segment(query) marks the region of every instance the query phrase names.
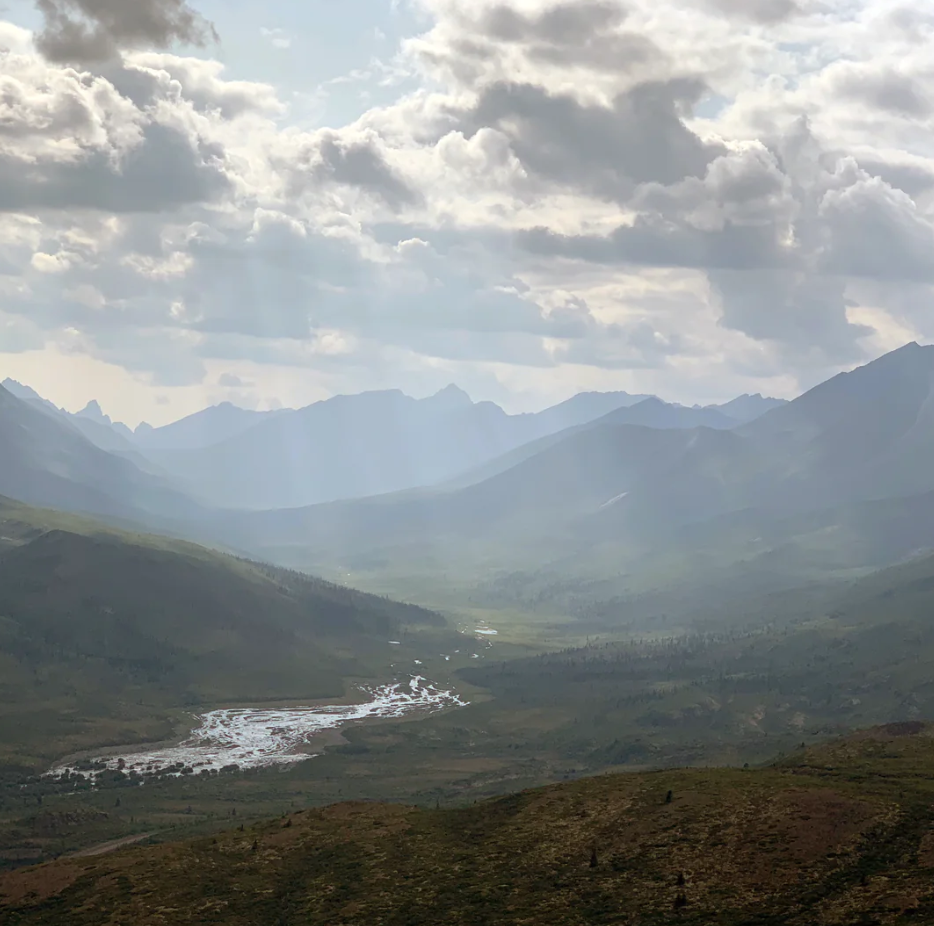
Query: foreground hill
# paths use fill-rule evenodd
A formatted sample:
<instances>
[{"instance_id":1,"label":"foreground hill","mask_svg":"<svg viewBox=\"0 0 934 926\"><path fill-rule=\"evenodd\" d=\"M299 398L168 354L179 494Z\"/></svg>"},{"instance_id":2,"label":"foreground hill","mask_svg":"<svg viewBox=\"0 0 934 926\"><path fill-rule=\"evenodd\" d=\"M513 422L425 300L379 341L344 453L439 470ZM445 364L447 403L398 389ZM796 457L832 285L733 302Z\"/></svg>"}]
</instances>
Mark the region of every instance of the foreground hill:
<instances>
[{"instance_id":1,"label":"foreground hill","mask_svg":"<svg viewBox=\"0 0 934 926\"><path fill-rule=\"evenodd\" d=\"M934 737L924 723L895 724L796 754L770 767L754 770L682 770L648 774L604 776L527 792L457 810L429 811L394 805L340 804L321 810L298 811L272 822L186 843L126 851L107 857L66 860L0 877L0 917L14 926L98 926L102 923L172 926L185 924L341 926L376 923L412 926L525 923L547 926L636 923L813 924L931 922L934 917Z\"/></svg>"},{"instance_id":2,"label":"foreground hill","mask_svg":"<svg viewBox=\"0 0 934 926\"><path fill-rule=\"evenodd\" d=\"M0 531L7 542L0 555L0 759L27 765L60 757L79 748L171 736L180 710L210 704L343 696L346 678L369 678L389 673L389 664L413 647L420 654L419 631L432 635L431 652L438 652L434 636L447 633L440 615L300 575L229 557L184 542L108 530L91 522L4 502L0 507ZM389 647L388 639L402 639L411 630L405 646Z\"/></svg>"}]
</instances>

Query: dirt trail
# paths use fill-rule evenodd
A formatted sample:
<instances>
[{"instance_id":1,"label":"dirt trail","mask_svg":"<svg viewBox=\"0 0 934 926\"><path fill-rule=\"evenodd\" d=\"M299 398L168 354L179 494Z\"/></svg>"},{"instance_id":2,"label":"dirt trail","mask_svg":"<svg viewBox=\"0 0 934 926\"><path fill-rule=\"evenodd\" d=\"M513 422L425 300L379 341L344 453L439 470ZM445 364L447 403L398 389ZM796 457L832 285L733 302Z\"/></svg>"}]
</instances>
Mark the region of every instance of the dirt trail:
<instances>
[{"instance_id":1,"label":"dirt trail","mask_svg":"<svg viewBox=\"0 0 934 926\"><path fill-rule=\"evenodd\" d=\"M156 835L155 831L131 836L101 844L70 854L68 858L84 858L103 855L140 842L152 836Z\"/></svg>"}]
</instances>

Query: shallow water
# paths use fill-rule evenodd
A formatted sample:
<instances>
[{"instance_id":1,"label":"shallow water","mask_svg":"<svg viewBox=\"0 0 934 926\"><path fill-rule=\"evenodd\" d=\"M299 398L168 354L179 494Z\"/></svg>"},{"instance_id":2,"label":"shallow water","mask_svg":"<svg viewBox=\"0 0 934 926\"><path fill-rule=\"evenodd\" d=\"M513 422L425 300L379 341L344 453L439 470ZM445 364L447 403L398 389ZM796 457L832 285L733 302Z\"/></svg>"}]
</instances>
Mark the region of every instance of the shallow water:
<instances>
[{"instance_id":1,"label":"shallow water","mask_svg":"<svg viewBox=\"0 0 934 926\"><path fill-rule=\"evenodd\" d=\"M100 758L110 770L122 767L128 774L132 769L143 775L180 764L193 768L195 772L217 770L232 765L248 768L290 764L313 757L311 753L299 751L319 732L340 727L350 722L372 718L397 718L413 712L431 712L467 704L452 692L440 689L420 676L414 676L406 683L398 683L364 691L370 699L360 704L304 707L271 710L257 709L225 709L212 711L198 717L199 725L185 741L175 746L130 752ZM64 766L50 770L50 775L60 775L66 770Z\"/></svg>"}]
</instances>

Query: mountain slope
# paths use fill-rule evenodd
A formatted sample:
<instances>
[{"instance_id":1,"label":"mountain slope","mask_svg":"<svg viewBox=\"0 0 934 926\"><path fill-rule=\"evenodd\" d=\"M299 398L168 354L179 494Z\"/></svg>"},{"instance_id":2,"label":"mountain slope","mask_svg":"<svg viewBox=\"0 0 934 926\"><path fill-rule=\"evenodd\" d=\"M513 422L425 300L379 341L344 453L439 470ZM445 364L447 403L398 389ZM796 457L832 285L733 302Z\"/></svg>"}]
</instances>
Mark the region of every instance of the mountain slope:
<instances>
[{"instance_id":1,"label":"mountain slope","mask_svg":"<svg viewBox=\"0 0 934 926\"><path fill-rule=\"evenodd\" d=\"M596 428L584 428L500 473L463 487L404 492L290 510L218 514L210 529L218 536L226 536L231 543L277 561L356 568L372 559L441 558L456 564L476 542L487 548L495 559L501 552L544 556L542 544L553 544L553 552L568 541L568 533L582 517L618 502L632 486L659 467L683 454L695 436L693 431L608 425ZM529 548L515 547L525 541Z\"/></svg>"},{"instance_id":2,"label":"mountain slope","mask_svg":"<svg viewBox=\"0 0 934 926\"><path fill-rule=\"evenodd\" d=\"M438 485L461 477L479 467L497 467L497 459L537 440L549 441L555 432L594 426L597 422L639 425L658 428L734 427L738 421L714 409L690 409L624 393L584 394L540 413L510 415L491 402L475 403L458 387L450 386L433 396L417 401L396 390L341 396L294 411L253 413L221 405L158 431L137 433L137 441L155 461L182 479L190 490L212 504L225 507L286 508ZM230 435L208 446L208 435L222 433L222 418L227 419Z\"/></svg>"},{"instance_id":3,"label":"mountain slope","mask_svg":"<svg viewBox=\"0 0 934 926\"><path fill-rule=\"evenodd\" d=\"M123 424L112 422L110 418L103 414L97 401L92 401L82 410L75 414L71 414L39 395L35 390L7 377L0 385L15 397L53 414L67 421L93 443L101 449L129 454L133 454L132 432ZM135 462L139 463L143 459L137 455Z\"/></svg>"},{"instance_id":4,"label":"mountain slope","mask_svg":"<svg viewBox=\"0 0 934 926\"><path fill-rule=\"evenodd\" d=\"M650 397L630 406L617 409L591 422L590 426L605 424L627 424L660 429L686 429L702 427L717 429L729 429L737 426L737 420L728 416L716 408L691 408L667 403L655 397Z\"/></svg>"},{"instance_id":5,"label":"mountain slope","mask_svg":"<svg viewBox=\"0 0 934 926\"><path fill-rule=\"evenodd\" d=\"M3 752L56 759L80 746L106 743L109 737L124 742L164 726L174 710L205 704L342 696L347 677L366 678L388 670L393 658L405 658L421 632L429 633L427 646L433 653L446 632L443 619L432 612L357 592L305 576L217 554L192 544L155 537L127 534L76 518L45 531L41 526L62 518L7 503L0 513L0 530L9 541L0 555L0 736ZM413 633L406 646L390 647L386 641Z\"/></svg>"},{"instance_id":6,"label":"mountain slope","mask_svg":"<svg viewBox=\"0 0 934 926\"><path fill-rule=\"evenodd\" d=\"M755 441L763 454L776 454L782 463L788 483L797 483L806 500L817 499L825 504L830 500L916 494L934 489L934 346L923 347L914 342L851 372L838 375L785 406L774 410L741 428L739 432Z\"/></svg>"},{"instance_id":7,"label":"mountain slope","mask_svg":"<svg viewBox=\"0 0 934 926\"><path fill-rule=\"evenodd\" d=\"M787 404L787 400L765 397L758 394L745 394L719 406L708 406L737 421L743 423L751 421L772 410Z\"/></svg>"},{"instance_id":8,"label":"mountain slope","mask_svg":"<svg viewBox=\"0 0 934 926\"><path fill-rule=\"evenodd\" d=\"M200 411L170 424L157 428L141 424L134 433L134 442L145 451L173 451L203 448L232 438L246 431L257 423L281 414L288 414L290 410L272 411L256 411L240 408L229 402L225 402Z\"/></svg>"},{"instance_id":9,"label":"mountain slope","mask_svg":"<svg viewBox=\"0 0 934 926\"><path fill-rule=\"evenodd\" d=\"M32 388L8 377L0 383L0 387L6 390L19 399L30 402L54 412L62 411L50 401L44 398Z\"/></svg>"},{"instance_id":10,"label":"mountain slope","mask_svg":"<svg viewBox=\"0 0 934 926\"><path fill-rule=\"evenodd\" d=\"M154 521L174 517L186 517L192 513L192 502L165 480L139 469L132 461L107 452L93 444L68 420L16 397L0 386L0 494L40 506L88 512L110 517L131 518L152 517Z\"/></svg>"},{"instance_id":11,"label":"mountain slope","mask_svg":"<svg viewBox=\"0 0 934 926\"><path fill-rule=\"evenodd\" d=\"M200 496L214 504L253 508L295 507L322 501L377 494L436 483L525 441L524 433L517 436L510 417L493 403L466 403L446 392L418 401L396 391L336 397L297 411L266 418L242 433L198 451L153 454L155 460L184 479Z\"/></svg>"},{"instance_id":12,"label":"mountain slope","mask_svg":"<svg viewBox=\"0 0 934 926\"><path fill-rule=\"evenodd\" d=\"M453 384L427 399L415 400L396 390L335 397L301 409L258 412L223 403L158 429L143 424L133 433L111 421L94 401L75 416L57 410L29 388L9 383L32 404L55 411L97 446L132 461L139 470L173 481L184 491L215 507L287 508L437 485L464 478L476 482L475 470L503 471L508 453L532 447L536 440L557 441L557 433L601 423L634 424L655 428L734 427L739 420L716 409L670 405L655 398L624 393L583 393L543 412L510 415L491 402L475 403ZM749 417L768 400L744 396L743 412Z\"/></svg>"},{"instance_id":13,"label":"mountain slope","mask_svg":"<svg viewBox=\"0 0 934 926\"><path fill-rule=\"evenodd\" d=\"M611 392L607 393L587 392L578 394L565 401L534 414L542 429L541 434L554 433L595 420L617 409L631 406L652 397L645 395L632 395L625 392Z\"/></svg>"},{"instance_id":14,"label":"mountain slope","mask_svg":"<svg viewBox=\"0 0 934 926\"><path fill-rule=\"evenodd\" d=\"M340 804L320 810L300 810L249 829L92 859L66 860L4 876L0 882L0 909L15 926L90 926L106 921L135 923L315 926L378 923L423 926L431 924L532 923L542 926L672 922L806 926L857 923L929 922L934 915L932 787L934 738L924 724L894 724L825 746L803 751L766 769L672 770L655 774L604 776L530 791L457 810L426 811L398 805Z\"/></svg>"},{"instance_id":15,"label":"mountain slope","mask_svg":"<svg viewBox=\"0 0 934 926\"><path fill-rule=\"evenodd\" d=\"M239 542L270 557L314 569L364 567L404 573L420 563L468 574L495 571L500 575L537 568L558 577L567 566L585 561L600 546L602 567L616 573L646 568L645 556L666 557L666 549L677 545L684 555L724 553L719 566L737 567L758 550L766 524L776 545L799 543L796 565L787 549L787 576L811 574L807 549L822 537L828 561L834 561L833 545L840 543L837 565L884 565L905 554L899 531L927 543L916 513L897 499L934 493L934 349L911 345L837 378L749 423L733 428L660 429L619 424L631 416L659 412L674 419L700 413L720 419L718 410L679 409L650 400L519 448L432 491L410 492L309 508L231 517L222 523ZM854 507L889 499L890 513L879 512L891 543L872 541L872 517L851 518ZM696 553L686 550L681 535L694 538Z\"/></svg>"}]
</instances>

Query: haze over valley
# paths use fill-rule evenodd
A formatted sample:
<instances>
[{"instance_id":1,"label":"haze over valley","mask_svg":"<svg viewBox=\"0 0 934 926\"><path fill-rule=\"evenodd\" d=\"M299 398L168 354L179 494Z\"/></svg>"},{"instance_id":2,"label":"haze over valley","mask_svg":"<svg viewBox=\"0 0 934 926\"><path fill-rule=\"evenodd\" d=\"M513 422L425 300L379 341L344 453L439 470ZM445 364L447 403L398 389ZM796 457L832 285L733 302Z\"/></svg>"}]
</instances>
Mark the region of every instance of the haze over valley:
<instances>
[{"instance_id":1,"label":"haze over valley","mask_svg":"<svg viewBox=\"0 0 934 926\"><path fill-rule=\"evenodd\" d=\"M611 926L934 923L934 77L934 6L893 0L373 0L229 4L216 0L13 0L0 11L0 922L14 926Z\"/></svg>"}]
</instances>

